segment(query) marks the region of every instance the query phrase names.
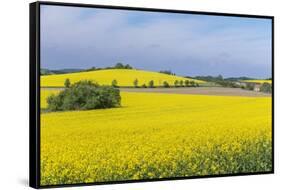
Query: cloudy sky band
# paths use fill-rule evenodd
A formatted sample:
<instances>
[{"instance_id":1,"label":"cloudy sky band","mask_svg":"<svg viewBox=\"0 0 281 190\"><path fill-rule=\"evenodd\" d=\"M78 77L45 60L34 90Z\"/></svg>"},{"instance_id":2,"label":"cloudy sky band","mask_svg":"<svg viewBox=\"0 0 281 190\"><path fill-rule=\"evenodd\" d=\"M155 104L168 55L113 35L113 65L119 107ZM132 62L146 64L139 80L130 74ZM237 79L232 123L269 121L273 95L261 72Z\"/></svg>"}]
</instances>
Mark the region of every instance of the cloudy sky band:
<instances>
[{"instance_id":1,"label":"cloudy sky band","mask_svg":"<svg viewBox=\"0 0 281 190\"><path fill-rule=\"evenodd\" d=\"M271 19L218 16L150 12L103 9L42 5L41 10L41 67L51 69L100 67L111 66L118 62L128 63L139 69L158 71L166 69L171 70L179 75L216 75L221 74L226 77L235 76L246 76L264 78L271 76Z\"/></svg>"}]
</instances>

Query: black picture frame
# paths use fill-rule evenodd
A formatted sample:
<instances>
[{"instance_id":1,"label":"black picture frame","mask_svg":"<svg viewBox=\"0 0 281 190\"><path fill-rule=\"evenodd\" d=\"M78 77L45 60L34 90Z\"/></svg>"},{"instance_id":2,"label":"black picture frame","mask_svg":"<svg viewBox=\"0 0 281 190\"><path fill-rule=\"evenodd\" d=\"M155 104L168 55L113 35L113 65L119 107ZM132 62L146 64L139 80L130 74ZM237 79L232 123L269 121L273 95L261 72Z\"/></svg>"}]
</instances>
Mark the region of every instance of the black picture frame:
<instances>
[{"instance_id":1,"label":"black picture frame","mask_svg":"<svg viewBox=\"0 0 281 190\"><path fill-rule=\"evenodd\" d=\"M71 187L76 186L111 184L116 184L138 182L147 182L169 180L178 180L202 178L227 177L232 176L258 175L261 174L274 174L274 87L275 83L274 78L274 16L254 15L242 14L226 13L210 12L192 11L182 10L160 9L153 8L131 7L122 6L100 5L73 3L39 1L29 4L29 36L30 40L29 51L30 66L29 97L30 104L29 105L29 124L30 122L29 131L29 183L30 187L37 188ZM232 174L215 175L179 177L155 179L133 180L121 181L99 182L72 184L51 185L43 186L40 185L40 5L47 5L66 6L77 7L100 8L107 9L128 10L173 13L181 13L205 15L227 16L234 17L257 18L270 19L272 26L271 30L272 34L271 42L272 70L272 171L260 172Z\"/></svg>"}]
</instances>

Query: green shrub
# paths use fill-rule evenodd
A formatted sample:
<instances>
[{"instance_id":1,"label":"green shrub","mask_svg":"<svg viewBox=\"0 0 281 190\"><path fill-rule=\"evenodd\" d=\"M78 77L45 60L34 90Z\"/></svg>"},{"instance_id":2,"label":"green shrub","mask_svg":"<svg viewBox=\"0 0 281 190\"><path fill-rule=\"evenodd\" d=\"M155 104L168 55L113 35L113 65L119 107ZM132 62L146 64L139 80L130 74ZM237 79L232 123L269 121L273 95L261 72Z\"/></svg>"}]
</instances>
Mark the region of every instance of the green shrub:
<instances>
[{"instance_id":1,"label":"green shrub","mask_svg":"<svg viewBox=\"0 0 281 190\"><path fill-rule=\"evenodd\" d=\"M180 87L183 87L184 85L184 84L183 80L180 80L179 83Z\"/></svg>"},{"instance_id":2,"label":"green shrub","mask_svg":"<svg viewBox=\"0 0 281 190\"><path fill-rule=\"evenodd\" d=\"M191 87L195 87L195 82L194 81L190 81L190 85Z\"/></svg>"},{"instance_id":3,"label":"green shrub","mask_svg":"<svg viewBox=\"0 0 281 190\"><path fill-rule=\"evenodd\" d=\"M63 100L65 95L64 93L60 93L57 95L52 95L47 98L47 101L48 105L47 109L53 111L61 111L63 110L62 106L63 104Z\"/></svg>"},{"instance_id":4,"label":"green shrub","mask_svg":"<svg viewBox=\"0 0 281 190\"><path fill-rule=\"evenodd\" d=\"M184 82L186 87L188 87L190 82L188 81L190 80L185 80Z\"/></svg>"},{"instance_id":5,"label":"green shrub","mask_svg":"<svg viewBox=\"0 0 281 190\"><path fill-rule=\"evenodd\" d=\"M138 79L136 79L133 81L134 87L136 87L137 89L138 85Z\"/></svg>"},{"instance_id":6,"label":"green shrub","mask_svg":"<svg viewBox=\"0 0 281 190\"><path fill-rule=\"evenodd\" d=\"M144 84L140 87L145 88L147 88L147 86L148 85Z\"/></svg>"},{"instance_id":7,"label":"green shrub","mask_svg":"<svg viewBox=\"0 0 281 190\"><path fill-rule=\"evenodd\" d=\"M67 78L64 83L64 86L67 88L69 88L71 84L69 79Z\"/></svg>"},{"instance_id":8,"label":"green shrub","mask_svg":"<svg viewBox=\"0 0 281 190\"><path fill-rule=\"evenodd\" d=\"M169 88L170 86L168 82L166 80L165 82L164 80L163 85L165 88Z\"/></svg>"},{"instance_id":9,"label":"green shrub","mask_svg":"<svg viewBox=\"0 0 281 190\"><path fill-rule=\"evenodd\" d=\"M260 90L261 92L270 93L272 92L272 85L266 82L262 84L260 88Z\"/></svg>"},{"instance_id":10,"label":"green shrub","mask_svg":"<svg viewBox=\"0 0 281 190\"><path fill-rule=\"evenodd\" d=\"M180 81L176 80L174 82L175 87L178 87L179 86L179 82Z\"/></svg>"},{"instance_id":11,"label":"green shrub","mask_svg":"<svg viewBox=\"0 0 281 190\"><path fill-rule=\"evenodd\" d=\"M153 80L149 81L148 87L149 86L150 88L154 88L154 81Z\"/></svg>"},{"instance_id":12,"label":"green shrub","mask_svg":"<svg viewBox=\"0 0 281 190\"><path fill-rule=\"evenodd\" d=\"M109 86L100 86L97 84L90 81L84 80L86 81L80 81L72 85L68 88L62 91L57 95L52 95L47 98L48 110L53 111L78 110L83 110L98 109L118 107L121 105L121 98L119 89Z\"/></svg>"},{"instance_id":13,"label":"green shrub","mask_svg":"<svg viewBox=\"0 0 281 190\"><path fill-rule=\"evenodd\" d=\"M112 86L114 87L118 87L118 83L116 79L115 78L112 82Z\"/></svg>"}]
</instances>

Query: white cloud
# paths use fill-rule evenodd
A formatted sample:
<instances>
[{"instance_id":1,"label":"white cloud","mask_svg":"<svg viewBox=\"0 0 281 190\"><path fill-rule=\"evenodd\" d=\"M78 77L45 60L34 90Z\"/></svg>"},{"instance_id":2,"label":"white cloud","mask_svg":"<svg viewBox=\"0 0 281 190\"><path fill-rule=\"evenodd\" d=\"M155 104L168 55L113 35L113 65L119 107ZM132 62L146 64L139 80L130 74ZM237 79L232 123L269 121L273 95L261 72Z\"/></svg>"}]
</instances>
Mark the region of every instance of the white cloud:
<instances>
[{"instance_id":1,"label":"white cloud","mask_svg":"<svg viewBox=\"0 0 281 190\"><path fill-rule=\"evenodd\" d=\"M111 65L118 61L124 61L141 68L158 69L172 68L177 72L183 72L183 69L188 69L197 67L191 64L205 65L207 69L219 66L226 70L236 64L241 74L247 74L247 71L241 71L242 66L247 64L246 68L258 66L257 68L268 68L266 72L261 70L256 73L256 75L269 75L271 70L270 63L271 49L270 39L259 32L259 28L248 25L241 25L241 27L229 27L215 28L221 26L221 22L211 22L207 19L201 19L191 16L175 18L154 13L150 13L150 17L145 17L146 21L139 24L130 23L132 15L126 11L109 10L105 11L101 10L92 12L88 9L64 7L46 7L42 9L41 22L41 29L43 57L43 65L50 65L50 67L61 67L70 63L69 67L75 67L74 62L81 67ZM184 74L188 74L190 70L187 70ZM52 55L56 57L51 58Z\"/></svg>"}]
</instances>

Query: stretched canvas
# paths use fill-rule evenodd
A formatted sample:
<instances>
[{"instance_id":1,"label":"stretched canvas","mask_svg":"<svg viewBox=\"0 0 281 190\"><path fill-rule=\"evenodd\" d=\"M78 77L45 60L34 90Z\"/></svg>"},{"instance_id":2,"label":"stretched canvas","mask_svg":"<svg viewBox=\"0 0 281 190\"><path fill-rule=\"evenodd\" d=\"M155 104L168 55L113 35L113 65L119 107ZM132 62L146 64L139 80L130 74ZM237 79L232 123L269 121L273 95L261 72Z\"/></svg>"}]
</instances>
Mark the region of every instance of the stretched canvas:
<instances>
[{"instance_id":1,"label":"stretched canvas","mask_svg":"<svg viewBox=\"0 0 281 190\"><path fill-rule=\"evenodd\" d=\"M47 2L30 3L30 185L35 188L48 187L132 182L243 175L273 173L273 17L269 16L248 15L139 8Z\"/></svg>"}]
</instances>

